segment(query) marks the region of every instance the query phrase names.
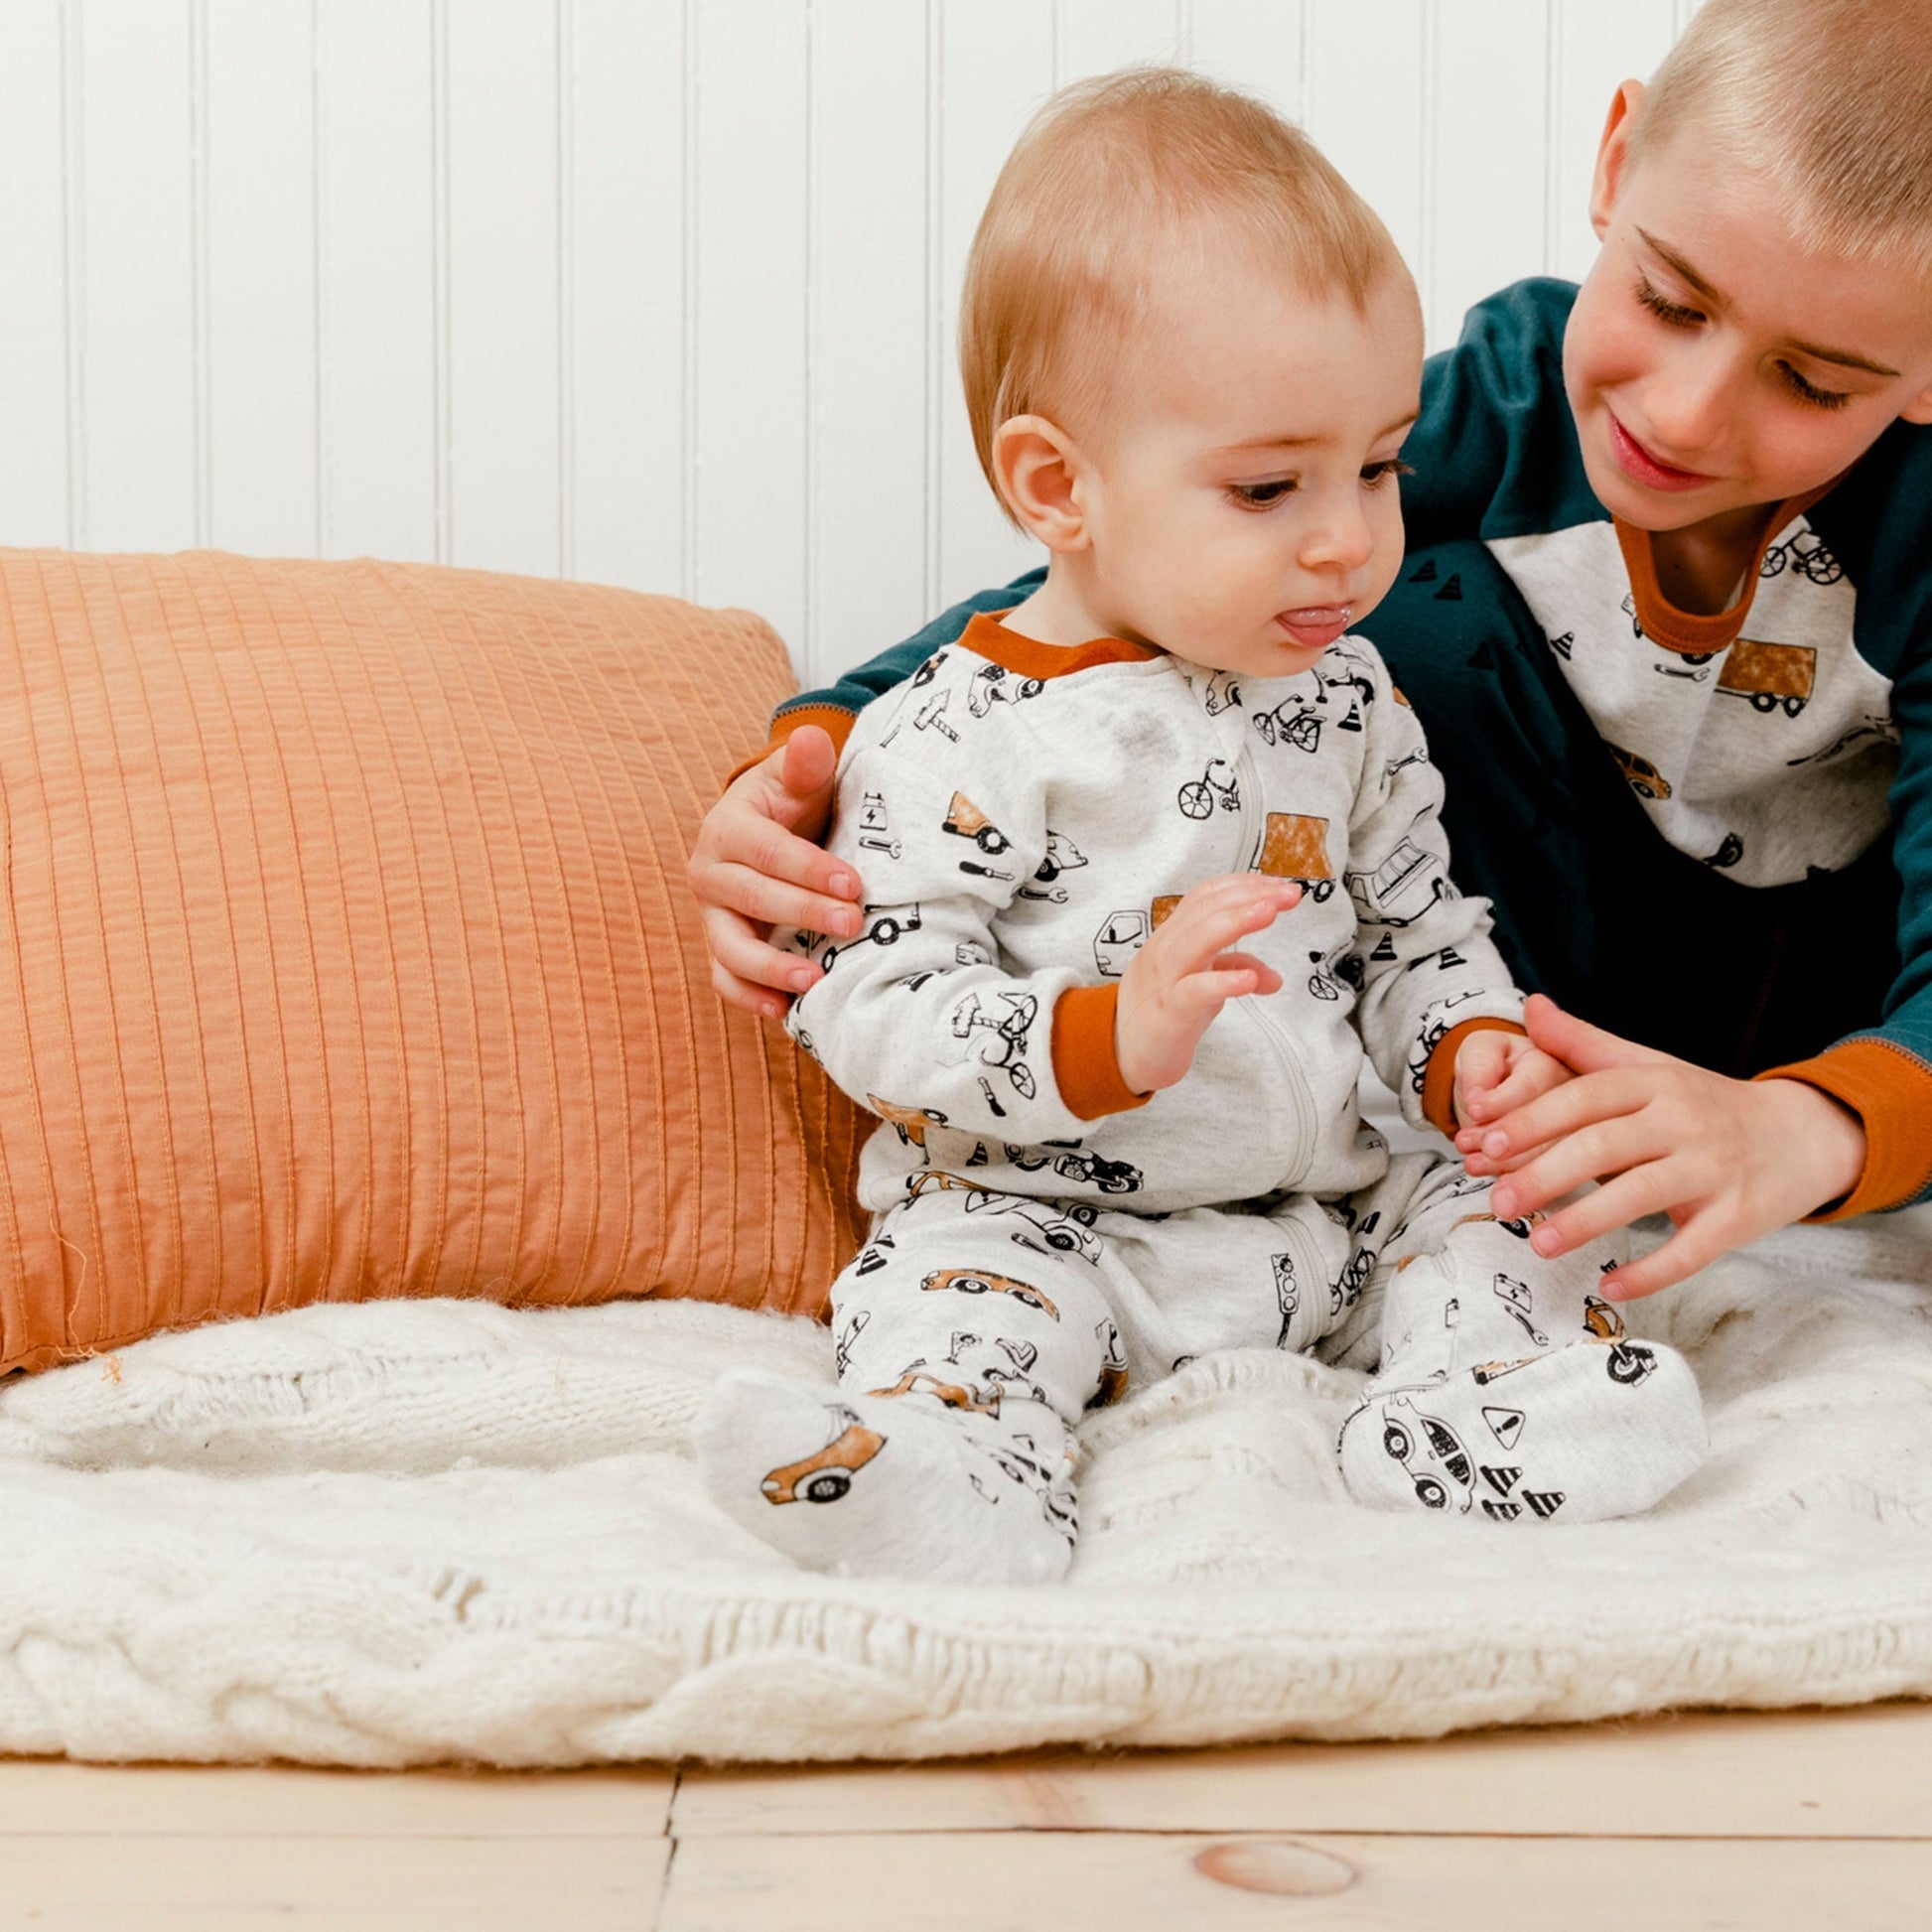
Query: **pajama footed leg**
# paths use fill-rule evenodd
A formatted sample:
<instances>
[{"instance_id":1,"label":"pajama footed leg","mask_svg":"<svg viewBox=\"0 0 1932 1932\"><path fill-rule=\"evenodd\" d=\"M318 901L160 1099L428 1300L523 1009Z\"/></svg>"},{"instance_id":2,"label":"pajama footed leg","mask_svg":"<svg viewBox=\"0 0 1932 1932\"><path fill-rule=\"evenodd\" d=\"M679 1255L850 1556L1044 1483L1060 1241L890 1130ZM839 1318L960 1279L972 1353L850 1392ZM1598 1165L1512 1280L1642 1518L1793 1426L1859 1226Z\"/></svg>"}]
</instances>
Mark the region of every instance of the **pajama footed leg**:
<instances>
[{"instance_id":1,"label":"pajama footed leg","mask_svg":"<svg viewBox=\"0 0 1932 1932\"><path fill-rule=\"evenodd\" d=\"M1442 1251L1418 1256L1402 1267L1388 1288L1382 1364L1341 1431L1341 1474L1355 1499L1371 1507L1481 1515L1491 1520L1588 1522L1634 1514L1660 1501L1704 1460L1709 1441L1694 1373L1680 1354L1660 1343L1627 1339L1616 1309L1591 1291L1602 1266L1621 1258L1621 1244L1602 1243L1550 1262L1528 1251L1525 1227L1473 1215L1458 1225Z\"/></svg>"},{"instance_id":2,"label":"pajama footed leg","mask_svg":"<svg viewBox=\"0 0 1932 1932\"><path fill-rule=\"evenodd\" d=\"M836 1574L986 1584L1043 1584L1061 1580L1070 1564L1076 1528L1070 1436L1051 1409L1033 1401L995 1403L995 1413L963 1413L941 1396L916 1390L897 1395L861 1394L737 1369L722 1377L698 1417L695 1440L703 1478L714 1501L743 1526L805 1567Z\"/></svg>"}]
</instances>

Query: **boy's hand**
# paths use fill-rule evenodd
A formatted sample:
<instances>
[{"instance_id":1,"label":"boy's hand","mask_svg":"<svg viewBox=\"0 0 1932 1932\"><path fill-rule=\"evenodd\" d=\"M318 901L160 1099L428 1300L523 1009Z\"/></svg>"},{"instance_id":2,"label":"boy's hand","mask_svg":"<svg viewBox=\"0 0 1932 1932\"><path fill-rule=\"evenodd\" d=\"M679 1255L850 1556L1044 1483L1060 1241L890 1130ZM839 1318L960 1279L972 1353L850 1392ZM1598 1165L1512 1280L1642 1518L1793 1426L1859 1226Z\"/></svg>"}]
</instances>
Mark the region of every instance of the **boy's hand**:
<instances>
[{"instance_id":1,"label":"boy's hand","mask_svg":"<svg viewBox=\"0 0 1932 1932\"><path fill-rule=\"evenodd\" d=\"M1865 1133L1858 1117L1819 1090L1796 1080L1738 1081L1621 1039L1574 1018L1537 995L1524 1016L1534 1041L1581 1076L1531 1104L1494 1120L1481 1137L1481 1156L1495 1169L1523 1157L1527 1163L1496 1185L1491 1207L1503 1217L1530 1213L1592 1177L1604 1184L1551 1216L1531 1237L1538 1253L1556 1254L1646 1214L1665 1211L1679 1230L1653 1254L1604 1276L1600 1290L1610 1299L1636 1299L1680 1282L1725 1253L1848 1193L1858 1182L1865 1162Z\"/></svg>"},{"instance_id":2,"label":"boy's hand","mask_svg":"<svg viewBox=\"0 0 1932 1932\"><path fill-rule=\"evenodd\" d=\"M785 923L846 938L858 931L860 883L849 869L819 848L830 815L838 755L828 734L814 726L802 726L774 753L734 780L703 820L688 860L687 877L700 905L713 960L712 985L727 1002L765 1017L782 1017L791 997L823 977L815 964L764 943L771 925Z\"/></svg>"},{"instance_id":3,"label":"boy's hand","mask_svg":"<svg viewBox=\"0 0 1932 1932\"><path fill-rule=\"evenodd\" d=\"M1122 978L1115 1020L1116 1054L1124 1082L1137 1093L1149 1093L1175 1084L1187 1071L1200 1038L1229 998L1281 990L1281 974L1249 954L1224 950L1237 940L1265 928L1302 897L1302 887L1258 873L1221 877L1191 889L1139 949Z\"/></svg>"},{"instance_id":4,"label":"boy's hand","mask_svg":"<svg viewBox=\"0 0 1932 1932\"><path fill-rule=\"evenodd\" d=\"M1460 1129L1455 1139L1457 1150L1472 1157L1468 1165L1471 1173L1504 1171L1478 1166L1482 1126L1562 1085L1573 1077L1572 1069L1540 1048L1526 1036L1499 1029L1486 1029L1466 1035L1458 1048L1453 1071L1452 1111Z\"/></svg>"}]
</instances>

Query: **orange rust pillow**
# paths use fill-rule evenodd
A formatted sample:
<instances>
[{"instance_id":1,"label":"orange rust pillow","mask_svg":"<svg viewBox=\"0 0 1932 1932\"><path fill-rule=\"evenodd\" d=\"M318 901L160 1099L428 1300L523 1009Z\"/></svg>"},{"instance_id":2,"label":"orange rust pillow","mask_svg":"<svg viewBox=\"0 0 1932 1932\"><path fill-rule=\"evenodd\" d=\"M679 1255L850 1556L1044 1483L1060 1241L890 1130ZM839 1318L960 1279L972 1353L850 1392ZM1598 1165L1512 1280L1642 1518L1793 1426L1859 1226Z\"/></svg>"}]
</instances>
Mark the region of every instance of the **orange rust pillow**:
<instances>
[{"instance_id":1,"label":"orange rust pillow","mask_svg":"<svg viewBox=\"0 0 1932 1932\"><path fill-rule=\"evenodd\" d=\"M683 867L692 830L791 680L780 640L757 618L613 590L428 567L0 551L0 1370L43 1366L169 1326L325 1301L454 1295L545 1306L663 1294L813 1311L857 1239L851 1184L866 1123L780 1034L718 1002Z\"/></svg>"}]
</instances>

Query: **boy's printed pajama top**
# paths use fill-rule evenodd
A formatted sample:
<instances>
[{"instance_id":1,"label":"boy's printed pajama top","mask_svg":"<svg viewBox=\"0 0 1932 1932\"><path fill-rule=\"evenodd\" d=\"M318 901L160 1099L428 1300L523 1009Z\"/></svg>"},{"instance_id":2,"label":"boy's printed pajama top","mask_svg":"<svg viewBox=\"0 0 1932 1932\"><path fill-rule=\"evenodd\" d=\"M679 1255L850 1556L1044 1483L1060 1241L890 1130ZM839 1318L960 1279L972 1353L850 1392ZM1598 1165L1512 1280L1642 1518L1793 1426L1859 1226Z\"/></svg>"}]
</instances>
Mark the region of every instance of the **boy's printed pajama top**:
<instances>
[{"instance_id":1,"label":"boy's printed pajama top","mask_svg":"<svg viewBox=\"0 0 1932 1932\"><path fill-rule=\"evenodd\" d=\"M1575 288L1543 279L1516 285L1472 310L1459 345L1426 365L1422 416L1405 447L1409 552L1396 587L1365 625L1421 719L1449 791L1443 813L1462 885L1493 899L1497 937L1519 983L1551 994L1593 1023L1725 1072L1797 1076L1832 1094L1863 1117L1870 1151L1861 1183L1819 1219L1903 1204L1932 1195L1932 431L1898 423L1827 490L1768 511L1757 563L1732 610L1711 617L1675 611L1659 592L1646 534L1615 523L1589 490L1562 383L1562 339ZM958 605L910 640L776 714L774 736L817 722L842 741L861 705L909 676L980 614L1013 605L1036 574ZM873 899L884 890L878 853L854 854ZM1117 805L1140 792L1138 763L1118 772Z\"/></svg>"}]
</instances>

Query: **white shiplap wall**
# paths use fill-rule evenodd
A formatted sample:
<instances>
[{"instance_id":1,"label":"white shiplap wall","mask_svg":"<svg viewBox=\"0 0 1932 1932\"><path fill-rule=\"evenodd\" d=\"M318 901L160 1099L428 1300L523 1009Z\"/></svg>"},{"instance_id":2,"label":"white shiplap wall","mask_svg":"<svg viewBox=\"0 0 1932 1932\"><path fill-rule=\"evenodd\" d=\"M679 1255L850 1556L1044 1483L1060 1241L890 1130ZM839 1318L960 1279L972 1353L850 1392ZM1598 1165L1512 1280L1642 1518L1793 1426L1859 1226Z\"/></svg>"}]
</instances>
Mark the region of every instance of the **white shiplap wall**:
<instances>
[{"instance_id":1,"label":"white shiplap wall","mask_svg":"<svg viewBox=\"0 0 1932 1932\"><path fill-rule=\"evenodd\" d=\"M987 189L1020 123L1055 84L1132 62L1177 59L1254 89L1302 120L1387 219L1422 282L1433 346L1449 341L1468 302L1526 272L1580 273L1590 255L1584 204L1595 137L1616 80L1652 69L1696 0L4 0L0 29L0 542L111 549L208 545L267 554L391 556L588 578L756 608L776 623L812 683L913 627L937 607L1032 561L999 519L972 458L949 349L962 259Z\"/></svg>"}]
</instances>

